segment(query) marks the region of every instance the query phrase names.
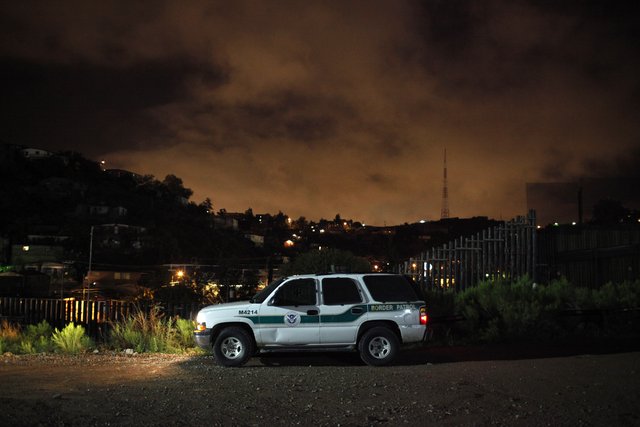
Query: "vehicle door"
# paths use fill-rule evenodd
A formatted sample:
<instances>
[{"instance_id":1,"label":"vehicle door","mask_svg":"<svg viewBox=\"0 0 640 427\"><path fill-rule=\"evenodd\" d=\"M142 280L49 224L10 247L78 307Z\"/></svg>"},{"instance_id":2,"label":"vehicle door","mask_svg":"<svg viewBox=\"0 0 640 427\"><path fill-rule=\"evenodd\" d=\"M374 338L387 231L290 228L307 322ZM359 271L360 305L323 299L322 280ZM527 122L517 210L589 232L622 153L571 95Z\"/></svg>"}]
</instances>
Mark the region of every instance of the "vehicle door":
<instances>
[{"instance_id":1,"label":"vehicle door","mask_svg":"<svg viewBox=\"0 0 640 427\"><path fill-rule=\"evenodd\" d=\"M288 345L319 344L319 314L317 284L314 278L299 278L286 281L261 305L259 316L260 329L260 337L263 345Z\"/></svg>"},{"instance_id":2,"label":"vehicle door","mask_svg":"<svg viewBox=\"0 0 640 427\"><path fill-rule=\"evenodd\" d=\"M331 278L322 278L321 283L320 330L320 341L321 345L342 344L355 344L358 328L367 319L367 308L363 294L357 281L347 277L333 277Z\"/></svg>"}]
</instances>

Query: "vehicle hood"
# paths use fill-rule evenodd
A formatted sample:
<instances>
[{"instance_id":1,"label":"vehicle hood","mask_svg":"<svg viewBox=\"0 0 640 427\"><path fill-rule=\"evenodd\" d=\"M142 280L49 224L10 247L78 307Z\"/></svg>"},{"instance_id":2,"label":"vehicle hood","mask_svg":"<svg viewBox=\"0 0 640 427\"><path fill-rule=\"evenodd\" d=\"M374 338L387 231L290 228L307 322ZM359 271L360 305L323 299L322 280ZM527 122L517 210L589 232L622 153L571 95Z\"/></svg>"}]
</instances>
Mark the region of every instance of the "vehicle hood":
<instances>
[{"instance_id":1,"label":"vehicle hood","mask_svg":"<svg viewBox=\"0 0 640 427\"><path fill-rule=\"evenodd\" d=\"M226 303L211 305L203 308L200 312L210 312L227 310L240 308L244 306L249 306L252 304L247 300L245 301L241 301Z\"/></svg>"}]
</instances>

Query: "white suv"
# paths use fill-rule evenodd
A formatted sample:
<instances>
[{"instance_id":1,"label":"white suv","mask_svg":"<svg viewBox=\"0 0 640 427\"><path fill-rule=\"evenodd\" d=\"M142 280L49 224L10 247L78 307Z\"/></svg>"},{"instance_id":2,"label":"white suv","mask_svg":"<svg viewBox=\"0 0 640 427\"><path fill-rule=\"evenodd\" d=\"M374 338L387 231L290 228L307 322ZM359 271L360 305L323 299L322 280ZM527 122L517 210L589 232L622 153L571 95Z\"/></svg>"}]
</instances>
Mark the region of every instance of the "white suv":
<instances>
[{"instance_id":1,"label":"white suv","mask_svg":"<svg viewBox=\"0 0 640 427\"><path fill-rule=\"evenodd\" d=\"M401 344L413 343L423 341L426 334L427 316L425 302L420 300L411 281L400 274L336 274L291 276L274 281L249 301L222 304L205 307L198 313L195 339L200 348L212 348L217 362L224 366L241 366L256 352L315 350L358 350L363 361L369 365L378 366L387 364L393 360Z\"/></svg>"}]
</instances>

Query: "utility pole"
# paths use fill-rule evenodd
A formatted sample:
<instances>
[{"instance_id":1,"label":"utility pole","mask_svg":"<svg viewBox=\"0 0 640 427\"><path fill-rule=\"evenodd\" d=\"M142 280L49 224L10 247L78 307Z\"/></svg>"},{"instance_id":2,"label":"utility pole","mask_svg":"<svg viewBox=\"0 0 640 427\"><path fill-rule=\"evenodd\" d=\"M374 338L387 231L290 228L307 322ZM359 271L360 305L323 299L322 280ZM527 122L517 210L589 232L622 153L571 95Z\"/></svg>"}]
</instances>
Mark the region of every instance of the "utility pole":
<instances>
[{"instance_id":1,"label":"utility pole","mask_svg":"<svg viewBox=\"0 0 640 427\"><path fill-rule=\"evenodd\" d=\"M89 315L89 307L90 295L89 297L91 283L92 261L93 239L94 230L94 226L91 226L90 233L90 243L89 260L87 276L87 283L86 300L87 322L90 320Z\"/></svg>"},{"instance_id":2,"label":"utility pole","mask_svg":"<svg viewBox=\"0 0 640 427\"><path fill-rule=\"evenodd\" d=\"M449 218L449 208L448 193L447 170L446 151L445 147L444 154L444 168L443 183L442 198L441 219Z\"/></svg>"}]
</instances>

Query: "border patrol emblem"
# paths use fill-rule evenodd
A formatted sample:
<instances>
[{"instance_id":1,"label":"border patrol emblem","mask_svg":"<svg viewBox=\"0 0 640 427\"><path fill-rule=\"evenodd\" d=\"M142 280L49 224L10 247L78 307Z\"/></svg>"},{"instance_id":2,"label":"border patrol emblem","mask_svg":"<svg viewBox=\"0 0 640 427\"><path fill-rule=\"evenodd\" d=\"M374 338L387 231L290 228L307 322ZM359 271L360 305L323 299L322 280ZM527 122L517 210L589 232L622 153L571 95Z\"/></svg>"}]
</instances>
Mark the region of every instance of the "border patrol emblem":
<instances>
[{"instance_id":1,"label":"border patrol emblem","mask_svg":"<svg viewBox=\"0 0 640 427\"><path fill-rule=\"evenodd\" d=\"M284 319L284 323L289 327L294 327L299 325L301 321L301 317L298 313L294 312L289 312L285 314Z\"/></svg>"}]
</instances>

